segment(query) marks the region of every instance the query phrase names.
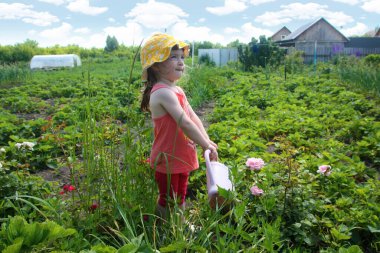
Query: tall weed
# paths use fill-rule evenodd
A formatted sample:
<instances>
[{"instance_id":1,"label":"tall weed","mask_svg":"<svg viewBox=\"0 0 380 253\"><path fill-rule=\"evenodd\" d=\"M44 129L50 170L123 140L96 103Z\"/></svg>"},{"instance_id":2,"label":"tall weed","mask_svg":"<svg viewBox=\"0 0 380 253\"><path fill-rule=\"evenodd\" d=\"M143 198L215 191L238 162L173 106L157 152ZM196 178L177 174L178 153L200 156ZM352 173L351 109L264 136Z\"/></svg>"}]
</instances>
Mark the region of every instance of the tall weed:
<instances>
[{"instance_id":1,"label":"tall weed","mask_svg":"<svg viewBox=\"0 0 380 253\"><path fill-rule=\"evenodd\" d=\"M375 64L368 64L363 60L352 57L342 57L338 62L337 67L337 71L341 80L348 83L356 88L360 88L368 92L372 92L378 96L380 95L380 75L379 66Z\"/></svg>"}]
</instances>

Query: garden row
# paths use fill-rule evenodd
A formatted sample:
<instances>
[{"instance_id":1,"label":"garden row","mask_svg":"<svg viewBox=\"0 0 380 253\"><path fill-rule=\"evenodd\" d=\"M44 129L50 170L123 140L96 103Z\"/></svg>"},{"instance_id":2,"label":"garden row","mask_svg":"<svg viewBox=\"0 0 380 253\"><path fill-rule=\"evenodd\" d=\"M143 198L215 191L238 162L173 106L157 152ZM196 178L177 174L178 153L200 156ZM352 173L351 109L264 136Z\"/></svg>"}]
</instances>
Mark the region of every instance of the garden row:
<instances>
[{"instance_id":1,"label":"garden row","mask_svg":"<svg viewBox=\"0 0 380 253\"><path fill-rule=\"evenodd\" d=\"M349 252L375 252L379 250L380 200L378 173L380 150L379 122L380 116L379 99L361 92L349 91L331 75L318 76L319 72L311 72L307 75L291 74L285 82L284 76L273 72L242 73L232 69L192 68L181 82L193 107L199 107L206 101L216 100L215 110L209 115L209 135L219 146L219 157L230 169L235 188L234 193L220 192L233 203L232 209L211 210L207 202L205 168L201 160L201 168L191 175L189 207L184 214L195 230L180 221L179 209L175 206L170 220L158 227L154 212L157 193L152 172L146 163L152 139L149 115L142 114L138 109L140 92L138 72L134 73L130 83L128 67L123 61L87 64L82 69L47 72L37 72L18 86L2 90L2 113L0 149L1 215L0 249L6 252L27 252L33 249L72 252L155 252L189 251L194 252L260 252ZM29 173L55 167L57 172L66 171L68 177L51 184ZM245 164L249 158L262 159L266 165L249 169Z\"/></svg>"},{"instance_id":2,"label":"garden row","mask_svg":"<svg viewBox=\"0 0 380 253\"><path fill-rule=\"evenodd\" d=\"M380 204L380 184L378 179L380 160L380 110L378 97L358 91L349 90L334 78L327 77L294 75L286 80L275 75L265 76L261 74L237 74L233 75L230 85L222 90L217 105L210 118L212 124L208 130L212 139L219 144L219 157L231 168L239 204L234 211L242 209L238 221L242 223L241 229L250 235L242 245L251 245L253 237L271 238L271 248L265 247L268 251L277 251L289 248L315 252L333 252L340 248L358 245L364 252L378 252L380 245ZM245 169L245 161L250 157L262 158L267 164L260 172ZM259 197L254 197L250 191L254 185L265 192ZM267 226L271 231L269 236L263 230ZM226 232L233 235L236 230Z\"/></svg>"}]
</instances>

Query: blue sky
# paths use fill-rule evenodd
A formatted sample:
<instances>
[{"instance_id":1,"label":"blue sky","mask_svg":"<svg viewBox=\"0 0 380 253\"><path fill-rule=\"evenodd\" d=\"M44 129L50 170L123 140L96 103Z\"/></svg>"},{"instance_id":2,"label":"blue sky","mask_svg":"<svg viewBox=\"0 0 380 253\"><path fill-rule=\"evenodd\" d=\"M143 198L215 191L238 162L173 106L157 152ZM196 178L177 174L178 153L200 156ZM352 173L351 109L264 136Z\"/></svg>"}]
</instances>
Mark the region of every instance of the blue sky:
<instances>
[{"instance_id":1,"label":"blue sky","mask_svg":"<svg viewBox=\"0 0 380 253\"><path fill-rule=\"evenodd\" d=\"M282 27L287 26L292 32L302 25L323 17L346 36L361 35L380 26L380 0L320 0L308 1L268 0L144 0L137 1L131 0L124 1L110 0L20 0L8 1L0 0L0 45L12 45L16 43L21 43L28 39L36 40L42 48L46 46L75 44L85 48L95 47L104 48L107 35L115 36L119 42L128 45L139 44L141 40L155 32L167 32L185 41L205 41L218 42L224 45L237 39L242 42L247 43L253 37L257 38L261 35L271 36Z\"/></svg>"}]
</instances>

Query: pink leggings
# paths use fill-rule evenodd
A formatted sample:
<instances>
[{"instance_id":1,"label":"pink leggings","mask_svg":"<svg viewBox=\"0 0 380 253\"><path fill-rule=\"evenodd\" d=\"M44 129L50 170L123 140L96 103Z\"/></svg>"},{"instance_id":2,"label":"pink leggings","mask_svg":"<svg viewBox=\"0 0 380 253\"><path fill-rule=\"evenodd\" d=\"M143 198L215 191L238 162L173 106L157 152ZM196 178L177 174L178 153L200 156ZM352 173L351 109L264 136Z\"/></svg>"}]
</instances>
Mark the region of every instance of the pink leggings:
<instances>
[{"instance_id":1,"label":"pink leggings","mask_svg":"<svg viewBox=\"0 0 380 253\"><path fill-rule=\"evenodd\" d=\"M176 198L177 200L178 205L182 205L184 203L186 195L189 175L189 173L172 174L168 174L162 173L156 171L155 174L155 178L158 185L159 191L159 198L158 202L161 206L165 207L167 203L168 183L169 178L170 180L170 187L169 192L172 199Z\"/></svg>"}]
</instances>

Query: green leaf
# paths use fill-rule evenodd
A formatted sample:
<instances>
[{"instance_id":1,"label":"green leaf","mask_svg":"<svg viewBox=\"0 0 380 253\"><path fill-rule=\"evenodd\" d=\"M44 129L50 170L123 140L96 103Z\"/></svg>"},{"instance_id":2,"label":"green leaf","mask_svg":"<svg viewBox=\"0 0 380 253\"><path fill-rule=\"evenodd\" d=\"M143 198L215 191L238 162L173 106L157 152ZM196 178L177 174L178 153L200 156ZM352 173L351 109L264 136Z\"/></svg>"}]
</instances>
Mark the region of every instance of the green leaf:
<instances>
[{"instance_id":1,"label":"green leaf","mask_svg":"<svg viewBox=\"0 0 380 253\"><path fill-rule=\"evenodd\" d=\"M118 253L133 253L137 252L137 251L139 248L139 246L132 243L128 243L130 244L127 244L120 248L117 252Z\"/></svg>"},{"instance_id":2,"label":"green leaf","mask_svg":"<svg viewBox=\"0 0 380 253\"><path fill-rule=\"evenodd\" d=\"M30 224L27 224L23 230L22 232L24 237L24 243L26 246L31 247L34 245L36 245L45 240L47 236L49 233L48 229L47 229L40 223L34 223Z\"/></svg>"},{"instance_id":3,"label":"green leaf","mask_svg":"<svg viewBox=\"0 0 380 253\"><path fill-rule=\"evenodd\" d=\"M160 252L171 252L179 250L183 250L187 248L188 245L187 242L183 241L179 241L172 243L165 247L160 248Z\"/></svg>"},{"instance_id":4,"label":"green leaf","mask_svg":"<svg viewBox=\"0 0 380 253\"><path fill-rule=\"evenodd\" d=\"M334 228L332 228L331 231L331 233L335 239L339 241L342 240L347 240L351 238L351 236L346 234L341 233L341 232Z\"/></svg>"},{"instance_id":5,"label":"green leaf","mask_svg":"<svg viewBox=\"0 0 380 253\"><path fill-rule=\"evenodd\" d=\"M20 252L23 242L23 238L19 237L14 240L14 243L3 250L2 253L16 253Z\"/></svg>"},{"instance_id":6,"label":"green leaf","mask_svg":"<svg viewBox=\"0 0 380 253\"><path fill-rule=\"evenodd\" d=\"M370 226L368 226L369 231L372 233L380 233L380 229L379 228L375 228Z\"/></svg>"},{"instance_id":7,"label":"green leaf","mask_svg":"<svg viewBox=\"0 0 380 253\"><path fill-rule=\"evenodd\" d=\"M6 229L6 236L9 242L12 242L17 238L22 235L22 231L27 223L26 222L24 218L20 216L16 216L12 218L11 218L10 222L7 228L3 227L3 229Z\"/></svg>"},{"instance_id":8,"label":"green leaf","mask_svg":"<svg viewBox=\"0 0 380 253\"><path fill-rule=\"evenodd\" d=\"M348 248L339 248L339 251L337 252L342 253L363 253L363 252L360 248L360 247L356 245L353 245Z\"/></svg>"},{"instance_id":9,"label":"green leaf","mask_svg":"<svg viewBox=\"0 0 380 253\"><path fill-rule=\"evenodd\" d=\"M106 245L101 244L97 244L99 245L96 245L90 248L93 252L110 253L114 253L118 251L114 248L114 247Z\"/></svg>"},{"instance_id":10,"label":"green leaf","mask_svg":"<svg viewBox=\"0 0 380 253\"><path fill-rule=\"evenodd\" d=\"M139 235L139 236L132 239L131 240L132 243L138 246L140 246L142 241L142 239L144 235L145 234L143 234Z\"/></svg>"},{"instance_id":11,"label":"green leaf","mask_svg":"<svg viewBox=\"0 0 380 253\"><path fill-rule=\"evenodd\" d=\"M236 217L237 221L238 220L244 216L246 209L245 203L241 203L237 205L234 208L234 213Z\"/></svg>"}]
</instances>

